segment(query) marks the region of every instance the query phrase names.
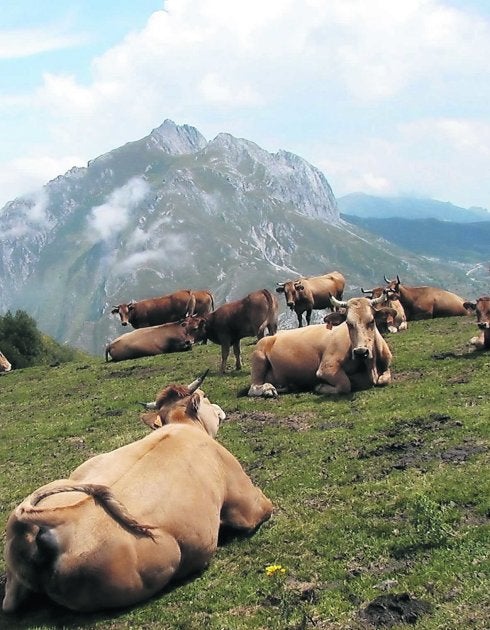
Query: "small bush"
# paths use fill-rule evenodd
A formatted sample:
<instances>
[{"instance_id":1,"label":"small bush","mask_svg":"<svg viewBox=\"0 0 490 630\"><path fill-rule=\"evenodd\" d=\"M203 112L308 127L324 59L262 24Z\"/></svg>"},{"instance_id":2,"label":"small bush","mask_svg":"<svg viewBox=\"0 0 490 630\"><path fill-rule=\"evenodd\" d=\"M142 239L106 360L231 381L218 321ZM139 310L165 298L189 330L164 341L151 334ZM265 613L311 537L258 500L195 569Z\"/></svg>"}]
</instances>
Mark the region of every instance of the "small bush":
<instances>
[{"instance_id":1,"label":"small bush","mask_svg":"<svg viewBox=\"0 0 490 630\"><path fill-rule=\"evenodd\" d=\"M43 334L37 327L36 321L24 311L18 309L14 315L9 310L0 320L0 348L15 369L24 368L43 364L62 363L74 360L79 353L72 348L63 346L48 336Z\"/></svg>"}]
</instances>

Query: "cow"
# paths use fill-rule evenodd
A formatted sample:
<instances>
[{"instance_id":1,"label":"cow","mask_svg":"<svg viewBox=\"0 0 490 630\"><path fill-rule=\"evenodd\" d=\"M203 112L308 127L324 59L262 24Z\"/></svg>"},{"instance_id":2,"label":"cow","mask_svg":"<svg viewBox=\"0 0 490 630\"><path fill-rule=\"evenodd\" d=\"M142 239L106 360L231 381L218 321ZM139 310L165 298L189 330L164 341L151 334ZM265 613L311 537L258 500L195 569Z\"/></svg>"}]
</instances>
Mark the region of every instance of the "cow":
<instances>
[{"instance_id":1,"label":"cow","mask_svg":"<svg viewBox=\"0 0 490 630\"><path fill-rule=\"evenodd\" d=\"M5 372L9 372L12 368L11 364L2 352L0 350L0 373Z\"/></svg>"},{"instance_id":2,"label":"cow","mask_svg":"<svg viewBox=\"0 0 490 630\"><path fill-rule=\"evenodd\" d=\"M180 321L142 328L124 334L108 343L105 349L105 358L107 363L110 356L112 361L119 361L167 353L191 350L197 336L200 318L196 316L190 316Z\"/></svg>"},{"instance_id":3,"label":"cow","mask_svg":"<svg viewBox=\"0 0 490 630\"><path fill-rule=\"evenodd\" d=\"M464 305L469 311L476 312L477 320L477 325L480 331L479 335L472 338L471 337L470 344L474 345L477 350L490 350L490 296L482 296L477 299L476 302L465 302Z\"/></svg>"},{"instance_id":4,"label":"cow","mask_svg":"<svg viewBox=\"0 0 490 630\"><path fill-rule=\"evenodd\" d=\"M112 308L111 314L118 314L123 326L130 324L136 329L177 321L189 315L204 315L214 309L214 297L209 291L199 291L181 290L168 295L136 301L132 300L128 303L122 303Z\"/></svg>"},{"instance_id":5,"label":"cow","mask_svg":"<svg viewBox=\"0 0 490 630\"><path fill-rule=\"evenodd\" d=\"M382 306L378 306L378 308L384 308L388 307L394 309L396 313L393 323L389 332L395 333L399 331L405 330L408 328L406 315L402 303L400 302L399 295L393 290L387 290L387 300ZM376 287L372 289L366 290L361 287L361 293L366 294L371 298L376 298L381 296L385 290L385 287Z\"/></svg>"},{"instance_id":6,"label":"cow","mask_svg":"<svg viewBox=\"0 0 490 630\"><path fill-rule=\"evenodd\" d=\"M392 358L391 351L375 325L375 307L385 300L386 296L374 299L360 297L340 302L332 296L333 306L346 309L346 321L330 329L322 324L307 327L281 331L274 336L265 338L258 342L251 356L251 385L248 392L249 396L275 397L280 393L302 390L312 390L324 394L346 394L352 390L385 385L391 382L390 366Z\"/></svg>"},{"instance_id":7,"label":"cow","mask_svg":"<svg viewBox=\"0 0 490 630\"><path fill-rule=\"evenodd\" d=\"M395 333L399 330L396 326L397 317L398 313L394 308L386 306L378 306L375 307L374 317L377 329L383 335L389 332ZM329 329L346 321L347 315L344 309L338 311L332 312L326 315L323 320Z\"/></svg>"},{"instance_id":8,"label":"cow","mask_svg":"<svg viewBox=\"0 0 490 630\"><path fill-rule=\"evenodd\" d=\"M468 315L469 311L464 306L465 300L459 296L451 292L439 288L428 286L415 287L406 285L402 285L398 275L395 280L389 280L385 275L384 279L387 284L385 288L392 290L399 295L399 299L404 309L407 321L456 316Z\"/></svg>"},{"instance_id":9,"label":"cow","mask_svg":"<svg viewBox=\"0 0 490 630\"><path fill-rule=\"evenodd\" d=\"M225 373L227 361L231 347L233 347L236 371L242 368L240 341L243 337L255 336L260 340L267 332L270 336L277 332L278 322L278 312L279 308L276 296L266 289L262 289L253 292L241 299L226 303L222 305L210 313L202 317L199 326L200 331L196 336L196 341L208 339L221 346L221 359L220 372Z\"/></svg>"},{"instance_id":10,"label":"cow","mask_svg":"<svg viewBox=\"0 0 490 630\"><path fill-rule=\"evenodd\" d=\"M171 423L180 422L194 425L197 422L201 423L203 427L212 438L216 437L220 424L226 417L225 412L217 405L211 403L211 408L202 409L199 417L190 417L187 411L187 403L185 397L188 390L195 391L196 387L200 387L209 370L205 370L207 371L195 381L186 387L181 387L173 386L162 389L158 394L155 401L147 403L142 403L147 411L139 417L142 422L154 430Z\"/></svg>"},{"instance_id":11,"label":"cow","mask_svg":"<svg viewBox=\"0 0 490 630\"><path fill-rule=\"evenodd\" d=\"M208 434L207 420L216 425L215 409L201 390L174 384L160 394L165 411L160 410L165 425L137 441L91 458L74 470L68 477L44 485L32 493L13 510L7 524L5 554L7 572L3 609L4 613L16 613L31 592L42 592L58 604L72 610L84 613L135 605L159 593L171 582L179 581L205 568L216 550L220 526L230 527L245 533L252 533L272 515L273 504L251 481L236 458Z\"/></svg>"},{"instance_id":12,"label":"cow","mask_svg":"<svg viewBox=\"0 0 490 630\"><path fill-rule=\"evenodd\" d=\"M330 308L333 312L334 308L330 299L330 294L339 300L342 299L345 283L345 277L339 272L335 271L321 276L301 277L295 280L289 280L283 283L277 283L276 291L280 293L284 293L287 306L297 314L299 328L303 326L303 313L305 313L306 323L308 326L311 320L312 310Z\"/></svg>"}]
</instances>

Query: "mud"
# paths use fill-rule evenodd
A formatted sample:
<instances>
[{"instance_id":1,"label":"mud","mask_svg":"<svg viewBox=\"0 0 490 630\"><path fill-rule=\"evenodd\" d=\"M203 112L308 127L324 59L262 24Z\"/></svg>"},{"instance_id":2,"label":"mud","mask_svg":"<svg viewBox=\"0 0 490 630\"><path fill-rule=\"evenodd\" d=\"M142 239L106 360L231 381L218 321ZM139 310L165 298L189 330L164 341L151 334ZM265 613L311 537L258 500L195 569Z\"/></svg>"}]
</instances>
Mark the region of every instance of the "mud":
<instances>
[{"instance_id":1,"label":"mud","mask_svg":"<svg viewBox=\"0 0 490 630\"><path fill-rule=\"evenodd\" d=\"M313 413L304 413L300 415L293 415L284 417L280 417L269 412L236 412L227 413L227 421L236 423L242 427L247 433L248 431L255 432L258 428L269 427L276 427L287 428L293 431L306 431L310 429L311 425L309 421L315 417Z\"/></svg>"},{"instance_id":2,"label":"mud","mask_svg":"<svg viewBox=\"0 0 490 630\"><path fill-rule=\"evenodd\" d=\"M360 618L367 622L374 627L390 627L402 623L414 624L424 615L432 611L432 607L430 603L423 600L414 599L407 593L401 593L399 594L390 594L382 595L376 598L365 607L359 614Z\"/></svg>"}]
</instances>

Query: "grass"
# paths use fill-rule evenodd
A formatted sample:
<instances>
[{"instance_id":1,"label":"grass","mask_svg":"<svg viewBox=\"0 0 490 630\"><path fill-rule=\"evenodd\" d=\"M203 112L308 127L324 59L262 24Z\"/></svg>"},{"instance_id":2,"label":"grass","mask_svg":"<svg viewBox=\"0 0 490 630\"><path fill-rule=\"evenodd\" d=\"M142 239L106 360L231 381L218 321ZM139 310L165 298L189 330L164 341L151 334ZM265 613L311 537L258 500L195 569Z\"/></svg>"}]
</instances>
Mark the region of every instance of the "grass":
<instances>
[{"instance_id":1,"label":"grass","mask_svg":"<svg viewBox=\"0 0 490 630\"><path fill-rule=\"evenodd\" d=\"M416 629L486 628L490 617L489 586L489 382L490 354L471 351L466 342L476 332L473 318L453 318L411 323L408 331L388 338L394 354L393 381L391 386L332 398L306 393L283 396L276 400L259 400L236 396L249 384L248 358L254 345L242 343L246 367L240 372L218 373L219 348L212 344L195 347L192 352L107 364L97 357L58 366L17 370L0 377L0 527L2 532L9 512L31 491L50 480L63 477L89 457L142 437L147 429L139 420L138 401L151 399L168 382L189 382L207 367L211 368L204 387L211 400L220 404L228 414L217 439L235 454L252 478L275 503L274 517L248 539L233 538L222 545L206 571L134 608L91 615L73 614L37 596L22 613L10 617L0 613L0 628L154 628L191 630L205 627L215 630L329 628L372 628L360 613L379 595L405 593L430 605L430 611L419 617ZM277 564L286 570L267 576L266 567Z\"/></svg>"}]
</instances>

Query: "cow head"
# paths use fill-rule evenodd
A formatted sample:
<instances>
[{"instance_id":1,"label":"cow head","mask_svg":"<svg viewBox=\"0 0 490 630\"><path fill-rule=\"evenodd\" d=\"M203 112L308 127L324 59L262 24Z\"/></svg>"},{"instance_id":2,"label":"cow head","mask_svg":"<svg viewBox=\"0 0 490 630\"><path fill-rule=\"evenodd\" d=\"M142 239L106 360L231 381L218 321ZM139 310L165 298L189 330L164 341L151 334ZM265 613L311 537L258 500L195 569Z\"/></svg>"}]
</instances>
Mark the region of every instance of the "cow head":
<instances>
[{"instance_id":1,"label":"cow head","mask_svg":"<svg viewBox=\"0 0 490 630\"><path fill-rule=\"evenodd\" d=\"M304 286L300 280L295 281L288 281L284 283L278 283L276 291L280 293L284 293L287 305L292 311L296 304L301 298L304 290Z\"/></svg>"},{"instance_id":2,"label":"cow head","mask_svg":"<svg viewBox=\"0 0 490 630\"><path fill-rule=\"evenodd\" d=\"M111 314L118 314L120 318L122 326L127 326L130 321L130 314L134 309L136 303L133 299L129 303L125 303L114 306L111 311Z\"/></svg>"},{"instance_id":3,"label":"cow head","mask_svg":"<svg viewBox=\"0 0 490 630\"><path fill-rule=\"evenodd\" d=\"M12 367L10 362L8 360L3 354L4 353L0 352L0 372L6 372L10 371Z\"/></svg>"},{"instance_id":4,"label":"cow head","mask_svg":"<svg viewBox=\"0 0 490 630\"><path fill-rule=\"evenodd\" d=\"M399 288L401 283L398 275L397 274L396 279L390 280L384 274L384 279L387 284L387 286L383 288L385 289L389 289L395 293L399 294Z\"/></svg>"},{"instance_id":5,"label":"cow head","mask_svg":"<svg viewBox=\"0 0 490 630\"><path fill-rule=\"evenodd\" d=\"M334 307L346 309L345 322L347 326L351 342L351 353L353 359L372 359L376 332L375 307L380 304L386 301L387 297L384 294L378 298L373 299L363 298L352 298L347 301L339 301L333 296L330 298Z\"/></svg>"},{"instance_id":6,"label":"cow head","mask_svg":"<svg viewBox=\"0 0 490 630\"><path fill-rule=\"evenodd\" d=\"M153 403L147 403L145 408L155 410L141 415L142 421L153 429L157 429L165 425L175 423L182 423L197 426L204 430L212 437L216 436L220 423L226 416L224 411L218 405L211 403L200 387L208 371L187 386L172 384L161 390Z\"/></svg>"},{"instance_id":7,"label":"cow head","mask_svg":"<svg viewBox=\"0 0 490 630\"><path fill-rule=\"evenodd\" d=\"M187 315L186 318L180 321L181 326L184 328L186 336L192 344L202 341L206 341L206 323L207 321L205 317L196 315Z\"/></svg>"},{"instance_id":8,"label":"cow head","mask_svg":"<svg viewBox=\"0 0 490 630\"><path fill-rule=\"evenodd\" d=\"M490 329L490 296L484 296L477 299L476 302L465 302L464 305L465 308L470 311L476 312L477 322L478 328L484 331Z\"/></svg>"}]
</instances>

